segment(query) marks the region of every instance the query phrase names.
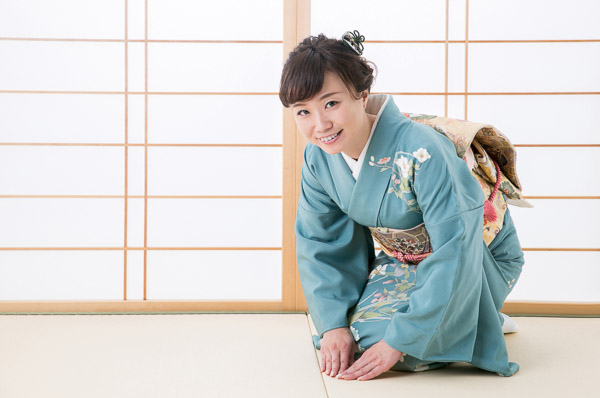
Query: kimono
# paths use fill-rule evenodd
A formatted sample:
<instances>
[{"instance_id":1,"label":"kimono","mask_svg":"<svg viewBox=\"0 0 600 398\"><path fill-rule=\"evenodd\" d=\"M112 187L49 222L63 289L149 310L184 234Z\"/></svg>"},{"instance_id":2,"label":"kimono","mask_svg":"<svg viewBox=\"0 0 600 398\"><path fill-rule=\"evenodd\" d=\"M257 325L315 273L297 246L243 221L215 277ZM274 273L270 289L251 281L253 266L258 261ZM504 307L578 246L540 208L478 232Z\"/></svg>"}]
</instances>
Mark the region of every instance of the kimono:
<instances>
[{"instance_id":1,"label":"kimono","mask_svg":"<svg viewBox=\"0 0 600 398\"><path fill-rule=\"evenodd\" d=\"M519 370L518 364L509 361L499 311L521 271L523 256L508 209L503 217L502 227L490 243L483 240L484 192L450 140L429 126L414 121L402 114L388 95L369 96L367 112L377 114L356 181L341 153L331 156L310 143L305 149L300 195L295 226L298 268L304 293L318 336L314 336L315 347L320 348L319 341L327 330L351 326L360 352L382 339L390 346L406 355L407 371L430 369L454 362L466 362L503 376L510 376ZM428 236L429 252L416 264L407 263L383 251L375 255L373 238L376 231L405 231L424 227ZM386 321L370 324L378 331L366 342L354 326L363 321L370 321L369 316ZM374 311L361 311L360 304L377 306L382 296L394 296L401 305L380 306ZM381 288L379 295L369 292L369 284L381 276L389 277L388 288Z\"/></svg>"}]
</instances>

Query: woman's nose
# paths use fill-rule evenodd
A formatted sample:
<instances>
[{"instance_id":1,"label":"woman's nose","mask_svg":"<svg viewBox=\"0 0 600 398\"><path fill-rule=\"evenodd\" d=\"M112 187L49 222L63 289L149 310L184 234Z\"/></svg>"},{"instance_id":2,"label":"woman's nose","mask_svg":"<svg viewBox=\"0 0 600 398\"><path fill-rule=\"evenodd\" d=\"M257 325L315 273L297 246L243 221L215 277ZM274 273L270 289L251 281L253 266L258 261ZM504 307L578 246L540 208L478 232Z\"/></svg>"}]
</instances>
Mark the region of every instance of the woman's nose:
<instances>
[{"instance_id":1,"label":"woman's nose","mask_svg":"<svg viewBox=\"0 0 600 398\"><path fill-rule=\"evenodd\" d=\"M317 114L316 121L316 126L317 132L325 132L329 130L333 127L333 124L329 118L326 114Z\"/></svg>"}]
</instances>

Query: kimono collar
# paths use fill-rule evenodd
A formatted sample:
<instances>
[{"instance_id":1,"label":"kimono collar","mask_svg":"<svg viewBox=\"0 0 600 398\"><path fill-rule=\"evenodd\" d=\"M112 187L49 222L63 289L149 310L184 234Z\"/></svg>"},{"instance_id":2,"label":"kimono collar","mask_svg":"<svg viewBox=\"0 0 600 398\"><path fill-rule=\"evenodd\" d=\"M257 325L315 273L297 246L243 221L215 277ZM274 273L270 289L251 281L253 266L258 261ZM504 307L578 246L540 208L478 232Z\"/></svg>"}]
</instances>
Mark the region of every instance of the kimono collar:
<instances>
[{"instance_id":1,"label":"kimono collar","mask_svg":"<svg viewBox=\"0 0 600 398\"><path fill-rule=\"evenodd\" d=\"M386 194L390 176L380 172L378 167L368 167L368 163L373 159L380 159L394 152L401 136L411 121L401 113L390 95L370 95L367 105L367 113L377 113L377 117L374 123L372 139L367 149L362 169L353 190L348 209L349 216L362 225L371 226L378 226L378 216L380 206Z\"/></svg>"}]
</instances>

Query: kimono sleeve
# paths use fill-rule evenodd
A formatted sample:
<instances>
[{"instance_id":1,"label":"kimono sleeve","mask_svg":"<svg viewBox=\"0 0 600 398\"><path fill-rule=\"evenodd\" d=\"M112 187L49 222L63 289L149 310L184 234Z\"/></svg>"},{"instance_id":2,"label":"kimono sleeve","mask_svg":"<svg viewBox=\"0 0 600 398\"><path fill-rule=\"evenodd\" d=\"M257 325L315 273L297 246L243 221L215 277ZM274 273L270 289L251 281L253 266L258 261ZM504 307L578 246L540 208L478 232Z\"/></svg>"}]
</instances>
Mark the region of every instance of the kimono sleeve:
<instances>
[{"instance_id":1,"label":"kimono sleeve","mask_svg":"<svg viewBox=\"0 0 600 398\"><path fill-rule=\"evenodd\" d=\"M395 349L424 360L457 361L470 361L477 336L478 315L483 276L482 263L484 243L482 233L484 196L478 184L472 177L463 160L456 156L455 148L450 141L441 136L426 143L430 157L422 162L413 182L413 187L432 246L432 253L417 266L416 286L412 292L408 310L395 312L384 334L384 341Z\"/></svg>"},{"instance_id":2,"label":"kimono sleeve","mask_svg":"<svg viewBox=\"0 0 600 398\"><path fill-rule=\"evenodd\" d=\"M374 256L373 242L369 230L349 218L337 205L326 192L305 162L302 170L301 193L299 201L295 226L298 268L302 286L315 327L320 337L329 330L341 327L348 327L347 313L357 302L367 280L368 264Z\"/></svg>"}]
</instances>

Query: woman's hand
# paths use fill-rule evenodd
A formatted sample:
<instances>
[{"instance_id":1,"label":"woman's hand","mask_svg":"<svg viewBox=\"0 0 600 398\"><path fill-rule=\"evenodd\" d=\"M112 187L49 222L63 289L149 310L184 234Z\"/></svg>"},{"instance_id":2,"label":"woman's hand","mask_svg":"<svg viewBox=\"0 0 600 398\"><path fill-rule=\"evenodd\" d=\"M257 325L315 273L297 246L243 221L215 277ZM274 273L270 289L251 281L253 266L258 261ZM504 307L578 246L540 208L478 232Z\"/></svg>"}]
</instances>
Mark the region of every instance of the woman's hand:
<instances>
[{"instance_id":1,"label":"woman's hand","mask_svg":"<svg viewBox=\"0 0 600 398\"><path fill-rule=\"evenodd\" d=\"M346 370L352 363L354 359L354 353L356 348L356 344L348 327L341 328L333 329L326 332L321 340L321 347L320 351L321 357L321 372L333 377Z\"/></svg>"},{"instance_id":2,"label":"woman's hand","mask_svg":"<svg viewBox=\"0 0 600 398\"><path fill-rule=\"evenodd\" d=\"M347 370L340 374L339 378L347 380L368 380L374 378L388 370L399 360L405 355L403 353L391 347L382 339L365 351L359 359Z\"/></svg>"}]
</instances>

